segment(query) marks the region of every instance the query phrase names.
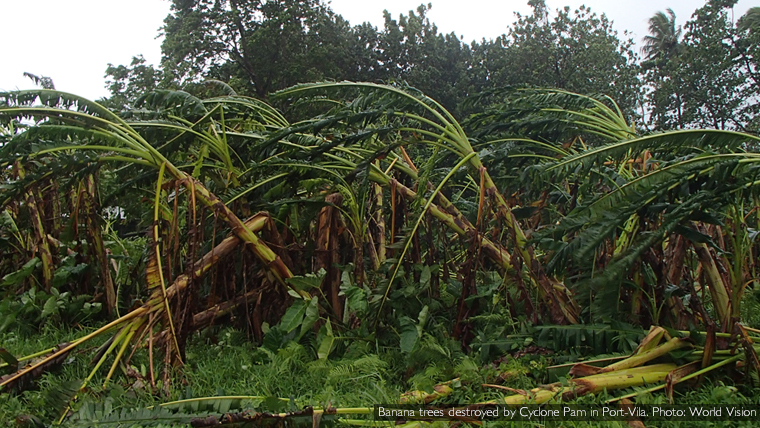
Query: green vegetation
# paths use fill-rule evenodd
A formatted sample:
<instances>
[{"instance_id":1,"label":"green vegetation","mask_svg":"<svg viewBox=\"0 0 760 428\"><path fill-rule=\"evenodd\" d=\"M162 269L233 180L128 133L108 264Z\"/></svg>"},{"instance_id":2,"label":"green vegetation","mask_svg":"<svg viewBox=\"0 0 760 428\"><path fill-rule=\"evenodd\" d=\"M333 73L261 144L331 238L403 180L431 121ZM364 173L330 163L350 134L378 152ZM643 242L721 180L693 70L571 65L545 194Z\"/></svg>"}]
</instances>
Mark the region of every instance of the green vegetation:
<instances>
[{"instance_id":1,"label":"green vegetation","mask_svg":"<svg viewBox=\"0 0 760 428\"><path fill-rule=\"evenodd\" d=\"M131 363L132 374L106 388L94 387L82 393L66 426L128 426L158 423L162 426L182 426L193 417L222 414L226 405L231 412L246 410L287 411L302 408L307 407L365 408L369 403L398 403L403 391L418 390L427 396L437 383L444 383L456 377L449 394L434 402L440 406L496 400L510 393L492 386L529 389L537 383L547 382L547 364L558 356L527 354L521 357L509 358L483 366L464 354L454 342L443 353L430 358L431 349L419 348L408 357L396 349L355 346L341 358L320 361L308 344L292 343L276 352L252 345L243 332L228 328L213 328L192 340L187 349L188 365L182 369L186 385L178 384L166 398L153 396L145 383L146 360L138 356ZM0 414L1 420L12 421L19 415L34 415L42 422L58 417L67 402L66 393L72 394L79 386L79 379L87 375L94 349L71 359L58 370L43 376L38 382L38 388L18 394L4 394ZM745 384L706 379L698 390L677 390L674 397L678 404L758 404L753 388ZM76 338L82 332L47 329L33 339L43 347ZM199 407L168 405L162 421L149 421L155 414L141 410L164 403L192 399L202 403ZM30 348L26 337L15 332L5 332L2 339L14 354L23 354ZM644 392L642 387L630 390L639 393L637 401L644 404L667 404L666 395ZM607 393L598 393L567 401L578 405L603 404L613 396ZM91 412L103 411L107 408L115 409L108 415L114 423L95 425ZM704 422L675 422L657 426L677 427L705 426ZM410 358L422 364L410 378L408 369ZM563 426L582 427L599 425L586 422L563 422ZM120 412L125 408L132 418L141 416L147 419L130 422ZM332 426L338 421L336 417L325 416L322 423ZM739 422L725 426L752 426L752 422ZM366 415L356 414L343 419L366 419ZM620 422L608 422L606 426L627 426ZM500 421L499 426L522 426ZM285 401L279 402L273 397L285 397ZM311 424L311 417L300 422ZM259 397L250 397L254 390Z\"/></svg>"},{"instance_id":2,"label":"green vegetation","mask_svg":"<svg viewBox=\"0 0 760 428\"><path fill-rule=\"evenodd\" d=\"M96 102L56 90L50 79L30 75L44 89L0 93L0 312L0 418L28 425L110 426L152 423L209 426L221 423L367 425L372 404L418 402L442 405L533 402L757 404L760 328L758 290L760 136L756 135L753 38L758 34L754 9L735 25L725 18L729 2L710 2L697 11L682 39L670 13L653 16L641 71L628 44L619 42L606 20L584 10L559 12L552 22L542 1L502 39L464 48L455 37L441 37L424 17L425 6L396 23L387 16L385 31L350 26L319 2L176 2L166 24L164 68L154 69L136 60L131 67L110 67L112 97ZM469 79L479 68L450 60L460 74L442 78L434 60L474 54L487 46L490 59L509 64L556 57L535 52L578 52L557 63L537 65L531 78L491 69L480 83ZM696 83L671 96L678 71L673 62L686 60L721 75L732 94L702 94ZM703 36L737 43L731 59L711 65ZM339 55L357 55L351 36L375 37L359 51L375 64L361 67ZM298 82L332 77L391 82ZM587 71L571 61L598 64ZM725 98L720 113L708 109Z\"/></svg>"}]
</instances>

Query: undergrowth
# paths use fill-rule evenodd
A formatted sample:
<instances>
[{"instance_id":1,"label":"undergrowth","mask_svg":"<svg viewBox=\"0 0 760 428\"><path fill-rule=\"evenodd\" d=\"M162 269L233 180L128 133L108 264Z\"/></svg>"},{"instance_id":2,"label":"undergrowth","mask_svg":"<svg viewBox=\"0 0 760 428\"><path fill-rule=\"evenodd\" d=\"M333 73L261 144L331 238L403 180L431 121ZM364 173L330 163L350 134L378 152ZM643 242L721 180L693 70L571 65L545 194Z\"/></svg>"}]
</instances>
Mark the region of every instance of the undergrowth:
<instances>
[{"instance_id":1,"label":"undergrowth","mask_svg":"<svg viewBox=\"0 0 760 428\"><path fill-rule=\"evenodd\" d=\"M398 403L403 392L413 390L432 392L436 384L452 380L453 393L431 403L443 407L496 399L511 393L482 385L497 383L510 388L529 388L546 381L546 366L563 359L561 353L552 353L542 348L523 348L516 358L506 355L482 365L479 357L464 354L455 343L441 344L431 339L408 355L397 349L379 347L368 341L350 342L340 359L319 359L316 350L307 340L303 343L291 342L277 351L255 346L247 340L244 333L228 328L217 328L197 336L188 344L184 368L175 371L169 396L160 396L160 381L152 393L146 373L146 352L138 352L131 364L134 372L142 375L118 376L104 389L102 375L96 375L87 390L79 394L72 406L72 415L63 426L95 426L89 415L96 414L100 421L149 415L147 408L171 400L184 400L198 397L249 396L261 397L233 405L260 411L283 411L313 407L366 407L382 403ZM60 415L68 401L92 368L90 362L99 344L70 356L57 370L46 373L36 382L36 387L18 394L4 393L0 395L0 422L5 426L12 426L15 420L21 426L50 426ZM757 404L758 399L748 387L733 383L732 378L706 379L697 390L677 389L675 401L680 404ZM34 336L16 330L0 334L0 344L13 354L21 356L73 339L82 333L81 329L48 327ZM498 421L486 423L489 427L544 426L581 427L602 426L596 422L514 423ZM756 426L747 422L673 422L647 426L671 427L714 426ZM647 404L668 403L663 394L643 394L637 398L637 403ZM600 404L610 397L603 393L581 397L572 402L579 404ZM325 417L324 425L345 424L338 419ZM618 422L604 422L603 426L628 426ZM139 424L125 423L111 426L143 426L144 421ZM179 427L189 425L165 423L158 426ZM287 404L274 397L286 398Z\"/></svg>"}]
</instances>

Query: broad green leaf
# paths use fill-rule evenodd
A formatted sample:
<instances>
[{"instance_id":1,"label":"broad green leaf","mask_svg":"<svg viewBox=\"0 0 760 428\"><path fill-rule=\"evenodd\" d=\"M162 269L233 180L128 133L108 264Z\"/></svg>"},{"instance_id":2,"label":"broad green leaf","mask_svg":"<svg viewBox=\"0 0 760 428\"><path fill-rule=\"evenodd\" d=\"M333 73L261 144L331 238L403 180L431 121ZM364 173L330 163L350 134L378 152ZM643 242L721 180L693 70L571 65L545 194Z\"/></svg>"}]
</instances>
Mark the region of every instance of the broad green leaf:
<instances>
[{"instance_id":1,"label":"broad green leaf","mask_svg":"<svg viewBox=\"0 0 760 428\"><path fill-rule=\"evenodd\" d=\"M6 210L0 211L0 226L7 228L12 233L18 233L19 231L17 226L9 212L7 208Z\"/></svg>"},{"instance_id":2,"label":"broad green leaf","mask_svg":"<svg viewBox=\"0 0 760 428\"><path fill-rule=\"evenodd\" d=\"M283 316L280 322L280 329L286 333L289 333L303 323L303 319L306 312L308 303L304 300L296 300Z\"/></svg>"},{"instance_id":3,"label":"broad green leaf","mask_svg":"<svg viewBox=\"0 0 760 428\"><path fill-rule=\"evenodd\" d=\"M422 289L427 289L430 285L431 275L431 271L430 267L426 265L423 268L420 275L420 285Z\"/></svg>"},{"instance_id":4,"label":"broad green leaf","mask_svg":"<svg viewBox=\"0 0 760 428\"><path fill-rule=\"evenodd\" d=\"M426 304L420 312L418 316L419 323L416 325L417 329L418 337L422 337L424 325L426 324L429 313L429 308Z\"/></svg>"},{"instance_id":5,"label":"broad green leaf","mask_svg":"<svg viewBox=\"0 0 760 428\"><path fill-rule=\"evenodd\" d=\"M414 347L417 342L419 338L418 330L416 324L408 317L403 317L399 319L401 324L400 329L400 348L403 353L410 353Z\"/></svg>"},{"instance_id":6,"label":"broad green leaf","mask_svg":"<svg viewBox=\"0 0 760 428\"><path fill-rule=\"evenodd\" d=\"M330 320L327 320L325 327L325 335L320 344L318 351L318 359L326 359L328 358L335 340L333 334Z\"/></svg>"},{"instance_id":7,"label":"broad green leaf","mask_svg":"<svg viewBox=\"0 0 760 428\"><path fill-rule=\"evenodd\" d=\"M287 279L287 283L294 286L297 290L302 291L309 291L320 287L323 278L326 273L324 269L320 269L320 271L315 274L309 274L302 276L297 276Z\"/></svg>"},{"instance_id":8,"label":"broad green leaf","mask_svg":"<svg viewBox=\"0 0 760 428\"><path fill-rule=\"evenodd\" d=\"M40 265L40 261L38 257L34 257L22 266L22 268L15 272L5 275L2 282L0 286L14 285L22 281L26 278L31 275L34 270Z\"/></svg>"},{"instance_id":9,"label":"broad green leaf","mask_svg":"<svg viewBox=\"0 0 760 428\"><path fill-rule=\"evenodd\" d=\"M286 410L287 406L280 398L272 396L264 398L264 403L265 411L272 413L278 413Z\"/></svg>"},{"instance_id":10,"label":"broad green leaf","mask_svg":"<svg viewBox=\"0 0 760 428\"><path fill-rule=\"evenodd\" d=\"M359 287L355 286L351 286L341 292L347 297L348 306L351 310L356 311L357 315L364 315L368 309L367 292L363 289Z\"/></svg>"},{"instance_id":11,"label":"broad green leaf","mask_svg":"<svg viewBox=\"0 0 760 428\"><path fill-rule=\"evenodd\" d=\"M44 305L43 310L40 316L41 319L44 319L50 316L58 313L58 300L56 296L52 296L48 298Z\"/></svg>"},{"instance_id":12,"label":"broad green leaf","mask_svg":"<svg viewBox=\"0 0 760 428\"><path fill-rule=\"evenodd\" d=\"M711 237L696 230L692 228L680 225L676 227L675 232L683 236L687 239L693 242L698 243L704 243L716 248L718 247L713 241Z\"/></svg>"},{"instance_id":13,"label":"broad green leaf","mask_svg":"<svg viewBox=\"0 0 760 428\"><path fill-rule=\"evenodd\" d=\"M0 334L4 331L12 325L13 325L16 319L16 314L12 313L5 315L3 317L2 323L0 323Z\"/></svg>"},{"instance_id":14,"label":"broad green leaf","mask_svg":"<svg viewBox=\"0 0 760 428\"><path fill-rule=\"evenodd\" d=\"M351 277L351 272L348 270L346 270L342 272L341 277L341 286L343 287L350 286L354 285Z\"/></svg>"},{"instance_id":15,"label":"broad green leaf","mask_svg":"<svg viewBox=\"0 0 760 428\"><path fill-rule=\"evenodd\" d=\"M316 296L311 298L305 312L305 316L301 325L301 329L299 337L301 337L310 330L319 318L319 312L318 299Z\"/></svg>"}]
</instances>

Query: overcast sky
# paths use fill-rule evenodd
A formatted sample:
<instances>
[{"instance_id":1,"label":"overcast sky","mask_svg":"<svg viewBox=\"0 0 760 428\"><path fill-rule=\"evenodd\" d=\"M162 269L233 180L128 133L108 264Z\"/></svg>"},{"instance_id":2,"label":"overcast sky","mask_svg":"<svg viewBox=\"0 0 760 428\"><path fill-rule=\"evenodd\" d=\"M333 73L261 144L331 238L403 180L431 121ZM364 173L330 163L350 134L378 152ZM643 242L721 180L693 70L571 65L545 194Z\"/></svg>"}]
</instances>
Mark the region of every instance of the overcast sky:
<instances>
[{"instance_id":1,"label":"overcast sky","mask_svg":"<svg viewBox=\"0 0 760 428\"><path fill-rule=\"evenodd\" d=\"M23 1L1 0L0 14L5 42L0 67L0 90L26 89L34 85L22 75L24 71L53 78L56 88L94 99L106 95L104 72L108 63L128 64L133 56L143 54L149 63L158 63L160 59L159 29L170 8L169 0L132 0L128 2L109 0L29 0ZM504 33L515 20L514 12L530 13L526 0L427 0L433 4L429 17L443 33L454 32L468 42L484 38L490 39ZM584 4L598 14L606 14L621 37L624 30L628 30L638 43L647 32L647 20L656 12L670 7L675 11L679 24L683 24L704 1L698 0L546 0L551 11L567 5L574 9ZM395 17L418 7L422 0L331 0L332 9L353 24L367 21L382 27L384 8ZM740 0L733 10L737 20L751 7L760 5L760 0Z\"/></svg>"}]
</instances>

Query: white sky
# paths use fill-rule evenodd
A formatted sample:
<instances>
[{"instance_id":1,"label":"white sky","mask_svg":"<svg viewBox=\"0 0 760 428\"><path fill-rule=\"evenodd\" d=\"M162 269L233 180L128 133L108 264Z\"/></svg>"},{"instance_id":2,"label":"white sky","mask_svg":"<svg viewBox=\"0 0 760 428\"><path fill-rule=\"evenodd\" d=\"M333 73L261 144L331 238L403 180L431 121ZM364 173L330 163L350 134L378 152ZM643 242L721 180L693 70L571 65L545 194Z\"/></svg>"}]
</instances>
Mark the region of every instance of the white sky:
<instances>
[{"instance_id":1,"label":"white sky","mask_svg":"<svg viewBox=\"0 0 760 428\"><path fill-rule=\"evenodd\" d=\"M156 64L160 61L160 40L157 35L170 6L169 0L132 0L128 2L109 0L0 0L0 27L5 36L4 51L0 61L0 90L33 88L33 83L22 75L24 71L53 78L56 88L94 99L107 95L104 76L107 63L128 64L133 56L143 54L148 62ZM515 21L514 12L530 13L526 0L387 0L381 1L359 0L331 0L332 9L353 24L368 21L379 28L383 23L382 11L387 8L395 19L399 14L414 10L422 3L432 2L432 8L428 16L443 33L455 32L467 41L493 38L503 33ZM647 20L656 12L671 7L676 14L679 24L683 24L704 1L692 0L546 0L551 11L567 5L574 9L584 3L598 14L605 13L621 37L624 30L629 30L637 43L647 32ZM734 9L735 19L739 18L751 7L760 5L760 0L740 0Z\"/></svg>"}]
</instances>

